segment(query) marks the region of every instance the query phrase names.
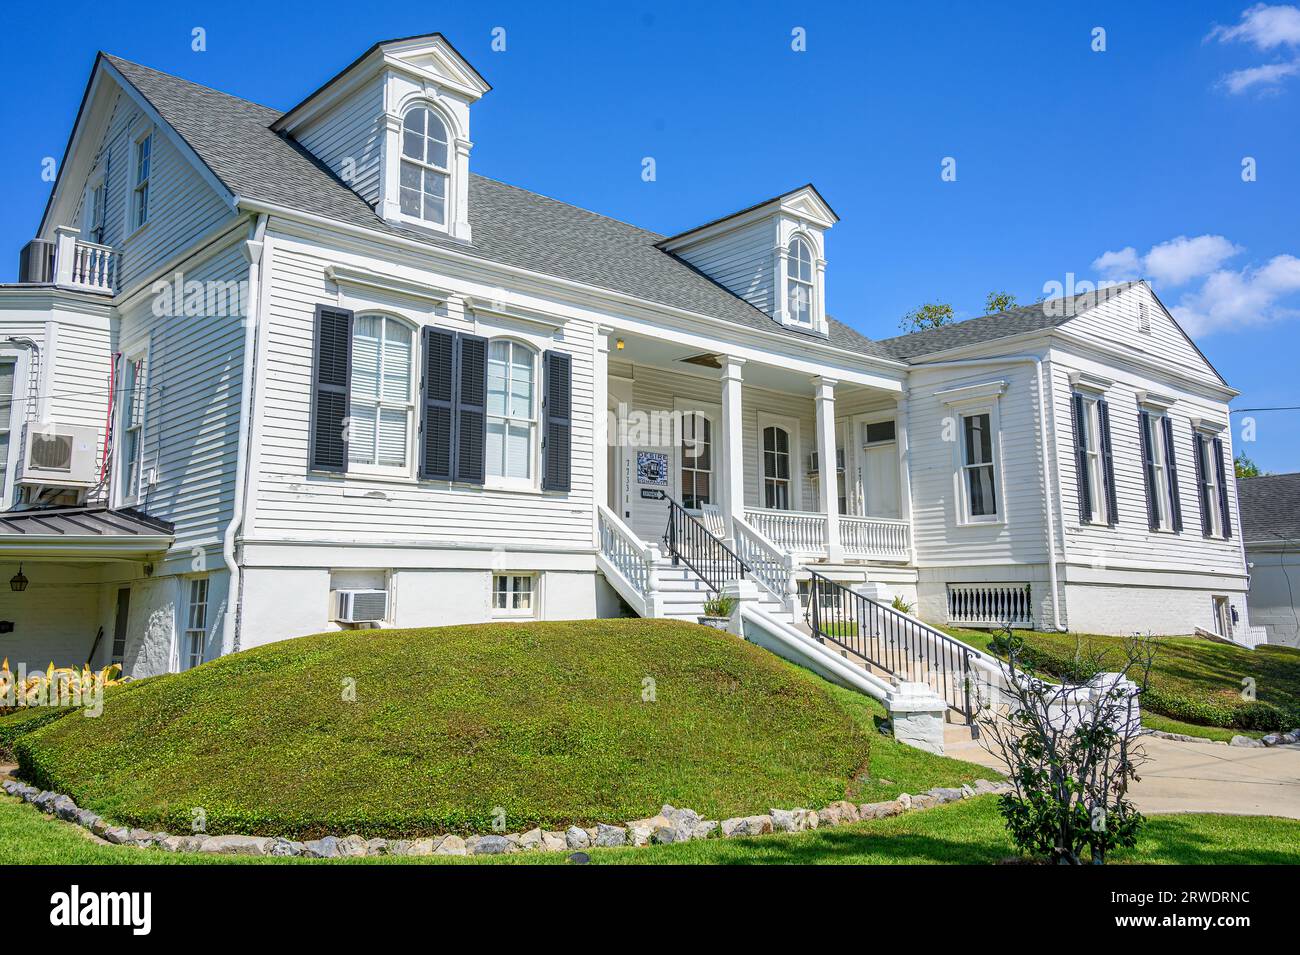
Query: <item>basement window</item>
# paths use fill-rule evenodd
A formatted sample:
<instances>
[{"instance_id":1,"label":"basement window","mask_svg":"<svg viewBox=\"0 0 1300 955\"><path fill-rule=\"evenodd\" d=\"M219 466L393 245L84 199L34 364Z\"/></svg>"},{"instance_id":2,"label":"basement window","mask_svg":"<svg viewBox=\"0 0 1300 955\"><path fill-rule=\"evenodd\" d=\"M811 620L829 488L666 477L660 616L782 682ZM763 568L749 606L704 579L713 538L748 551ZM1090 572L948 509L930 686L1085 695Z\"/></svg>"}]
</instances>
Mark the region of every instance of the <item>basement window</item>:
<instances>
[{"instance_id":1,"label":"basement window","mask_svg":"<svg viewBox=\"0 0 1300 955\"><path fill-rule=\"evenodd\" d=\"M493 617L534 617L536 613L536 574L497 574L492 577L492 607Z\"/></svg>"}]
</instances>

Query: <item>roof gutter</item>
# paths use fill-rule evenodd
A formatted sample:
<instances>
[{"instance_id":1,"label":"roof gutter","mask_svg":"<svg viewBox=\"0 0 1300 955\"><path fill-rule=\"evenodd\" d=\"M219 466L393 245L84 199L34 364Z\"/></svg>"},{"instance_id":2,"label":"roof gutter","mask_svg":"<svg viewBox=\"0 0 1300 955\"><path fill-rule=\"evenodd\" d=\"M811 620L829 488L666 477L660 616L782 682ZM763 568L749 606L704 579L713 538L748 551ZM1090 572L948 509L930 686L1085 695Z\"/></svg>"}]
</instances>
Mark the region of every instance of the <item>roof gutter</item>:
<instances>
[{"instance_id":1,"label":"roof gutter","mask_svg":"<svg viewBox=\"0 0 1300 955\"><path fill-rule=\"evenodd\" d=\"M1044 490L1046 517L1049 583L1052 594L1051 603L1054 629L1064 631L1061 621L1058 582L1055 511L1056 507L1056 488L1048 455L1049 449L1048 445L1046 395L1043 379L1042 366L1043 359L1039 356L1021 354L992 357L931 362L916 366L914 370L948 367L971 367L1012 364L1032 364L1035 368L1038 409L1039 441L1043 465L1042 475Z\"/></svg>"},{"instance_id":2,"label":"roof gutter","mask_svg":"<svg viewBox=\"0 0 1300 955\"><path fill-rule=\"evenodd\" d=\"M244 244L243 251L249 262L248 283L242 365L241 393L236 461L236 478L232 514L224 532L222 554L228 573L227 609L223 619L222 654L237 652L240 648L240 622L243 584L241 568L236 557L236 541L243 524L245 508L244 501L249 469L249 438L255 350L260 319L260 269L268 216L260 213L252 226L250 237Z\"/></svg>"}]
</instances>

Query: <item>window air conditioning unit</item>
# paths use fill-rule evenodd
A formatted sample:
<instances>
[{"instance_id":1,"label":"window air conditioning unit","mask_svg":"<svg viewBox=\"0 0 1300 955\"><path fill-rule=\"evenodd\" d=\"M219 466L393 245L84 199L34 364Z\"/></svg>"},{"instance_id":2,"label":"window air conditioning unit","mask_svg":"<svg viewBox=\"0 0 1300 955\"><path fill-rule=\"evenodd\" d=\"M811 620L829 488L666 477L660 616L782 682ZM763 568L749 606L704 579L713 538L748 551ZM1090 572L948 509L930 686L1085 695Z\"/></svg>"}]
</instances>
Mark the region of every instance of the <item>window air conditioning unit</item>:
<instances>
[{"instance_id":1,"label":"window air conditioning unit","mask_svg":"<svg viewBox=\"0 0 1300 955\"><path fill-rule=\"evenodd\" d=\"M809 457L808 474L814 474L820 473L819 458L818 452L812 452ZM837 449L836 454L836 468L837 472L844 472L844 449Z\"/></svg>"},{"instance_id":2,"label":"window air conditioning unit","mask_svg":"<svg viewBox=\"0 0 1300 955\"><path fill-rule=\"evenodd\" d=\"M25 437L21 483L38 485L89 488L99 483L98 451L99 433L95 427L77 426L48 422L28 426Z\"/></svg>"},{"instance_id":3,"label":"window air conditioning unit","mask_svg":"<svg viewBox=\"0 0 1300 955\"><path fill-rule=\"evenodd\" d=\"M334 604L334 621L345 623L371 623L380 622L386 619L388 610L388 593L384 590L338 590L333 592Z\"/></svg>"}]
</instances>

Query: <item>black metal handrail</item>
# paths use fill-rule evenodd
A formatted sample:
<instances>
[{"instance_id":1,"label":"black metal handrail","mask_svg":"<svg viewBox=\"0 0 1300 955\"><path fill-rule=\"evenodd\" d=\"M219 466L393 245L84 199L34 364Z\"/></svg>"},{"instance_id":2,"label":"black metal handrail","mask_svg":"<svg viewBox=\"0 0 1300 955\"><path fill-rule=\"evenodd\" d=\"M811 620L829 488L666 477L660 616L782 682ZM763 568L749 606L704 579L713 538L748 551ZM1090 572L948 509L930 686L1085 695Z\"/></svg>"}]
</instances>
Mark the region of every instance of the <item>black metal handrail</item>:
<instances>
[{"instance_id":1,"label":"black metal handrail","mask_svg":"<svg viewBox=\"0 0 1300 955\"><path fill-rule=\"evenodd\" d=\"M977 655L966 646L894 609L871 600L814 571L810 573L807 619L815 635L846 650L867 662L907 681L928 683L953 709L965 716L967 725L973 724L971 659Z\"/></svg>"},{"instance_id":2,"label":"black metal handrail","mask_svg":"<svg viewBox=\"0 0 1300 955\"><path fill-rule=\"evenodd\" d=\"M713 593L719 593L723 584L729 581L745 578L750 568L726 543L711 533L703 523L669 495L663 493L663 499L668 503L669 517L663 540L674 565L684 563L700 578Z\"/></svg>"}]
</instances>

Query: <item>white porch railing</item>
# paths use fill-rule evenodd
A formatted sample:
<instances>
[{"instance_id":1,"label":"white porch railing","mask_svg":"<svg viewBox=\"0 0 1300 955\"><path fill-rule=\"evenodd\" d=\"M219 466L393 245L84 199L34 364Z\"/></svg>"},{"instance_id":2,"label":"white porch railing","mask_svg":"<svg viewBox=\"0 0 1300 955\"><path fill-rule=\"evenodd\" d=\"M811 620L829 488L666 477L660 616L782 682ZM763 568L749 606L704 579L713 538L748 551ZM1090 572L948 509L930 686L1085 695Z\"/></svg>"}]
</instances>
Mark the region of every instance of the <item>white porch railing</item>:
<instances>
[{"instance_id":1,"label":"white porch railing","mask_svg":"<svg viewBox=\"0 0 1300 955\"><path fill-rule=\"evenodd\" d=\"M748 567L753 578L771 594L781 602L783 608L798 617L799 609L795 576L795 560L791 553L779 547L742 519L735 519L734 524L734 545L736 553Z\"/></svg>"},{"instance_id":2,"label":"white porch railing","mask_svg":"<svg viewBox=\"0 0 1300 955\"><path fill-rule=\"evenodd\" d=\"M908 560L910 556L910 524L906 521L860 516L841 515L839 520L841 544L846 556L859 559ZM821 513L750 508L745 511L745 519L755 530L774 543L802 556L823 556L826 551L826 517Z\"/></svg>"},{"instance_id":3,"label":"white porch railing","mask_svg":"<svg viewBox=\"0 0 1300 955\"><path fill-rule=\"evenodd\" d=\"M72 284L84 286L99 291L112 291L115 277L115 265L114 250L110 247L77 239L74 246L71 280Z\"/></svg>"},{"instance_id":4,"label":"white porch railing","mask_svg":"<svg viewBox=\"0 0 1300 955\"><path fill-rule=\"evenodd\" d=\"M597 505L597 518L600 543L600 556L607 574L622 579L613 581L617 589L640 615L650 617L659 615L654 564L657 552L653 546L642 541L611 511L603 505Z\"/></svg>"},{"instance_id":5,"label":"white porch railing","mask_svg":"<svg viewBox=\"0 0 1300 955\"><path fill-rule=\"evenodd\" d=\"M59 285L76 286L95 291L112 292L116 278L116 258L112 247L80 239L78 229L60 226L55 229L54 282Z\"/></svg>"},{"instance_id":6,"label":"white porch railing","mask_svg":"<svg viewBox=\"0 0 1300 955\"><path fill-rule=\"evenodd\" d=\"M948 584L948 616L950 623L994 627L1008 625L1020 628L1031 628L1033 624L1033 608L1030 584Z\"/></svg>"}]
</instances>

